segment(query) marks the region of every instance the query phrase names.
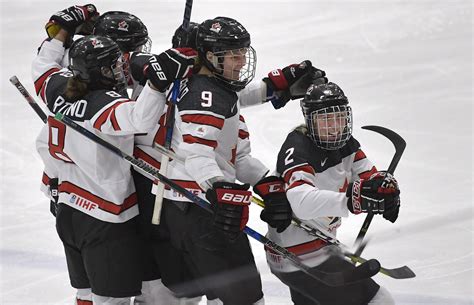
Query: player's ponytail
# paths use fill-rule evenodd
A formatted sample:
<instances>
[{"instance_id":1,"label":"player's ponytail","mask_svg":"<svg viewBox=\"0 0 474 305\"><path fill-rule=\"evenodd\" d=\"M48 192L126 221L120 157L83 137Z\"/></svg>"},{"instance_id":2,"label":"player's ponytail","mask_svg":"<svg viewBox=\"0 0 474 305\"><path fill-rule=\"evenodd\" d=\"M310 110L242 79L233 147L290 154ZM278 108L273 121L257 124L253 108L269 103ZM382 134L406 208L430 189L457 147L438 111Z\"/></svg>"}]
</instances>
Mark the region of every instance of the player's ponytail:
<instances>
[{"instance_id":1,"label":"player's ponytail","mask_svg":"<svg viewBox=\"0 0 474 305\"><path fill-rule=\"evenodd\" d=\"M82 98L89 92L87 83L84 82L80 80L75 77L72 77L68 79L67 86L65 91L64 94L68 99L73 100L77 100Z\"/></svg>"}]
</instances>

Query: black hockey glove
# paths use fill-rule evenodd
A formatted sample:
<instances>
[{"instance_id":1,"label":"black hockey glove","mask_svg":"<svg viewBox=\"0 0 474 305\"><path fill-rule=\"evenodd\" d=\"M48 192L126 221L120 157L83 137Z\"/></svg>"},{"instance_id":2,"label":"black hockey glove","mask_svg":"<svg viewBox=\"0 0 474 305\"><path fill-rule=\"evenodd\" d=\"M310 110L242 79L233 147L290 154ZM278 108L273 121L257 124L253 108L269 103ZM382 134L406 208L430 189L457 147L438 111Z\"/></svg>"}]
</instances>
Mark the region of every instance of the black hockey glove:
<instances>
[{"instance_id":1,"label":"black hockey glove","mask_svg":"<svg viewBox=\"0 0 474 305\"><path fill-rule=\"evenodd\" d=\"M349 210L354 214L365 213L383 214L383 217L393 223L398 217L400 205L399 188L398 183L392 175L385 172L377 172L368 179L360 179L355 181L349 185L346 195L348 197L347 204Z\"/></svg>"},{"instance_id":2,"label":"black hockey glove","mask_svg":"<svg viewBox=\"0 0 474 305\"><path fill-rule=\"evenodd\" d=\"M50 19L45 26L45 28L49 38L54 38L61 28L67 31L71 37L75 34L87 35L92 33L93 25L97 19L99 15L96 8L94 4L88 4L83 6L72 6L68 8L58 12L51 16Z\"/></svg>"},{"instance_id":3,"label":"black hockey glove","mask_svg":"<svg viewBox=\"0 0 474 305\"><path fill-rule=\"evenodd\" d=\"M253 189L263 200L265 204L265 209L260 213L260 218L274 228L280 233L284 231L291 223L292 217L292 211L285 192L285 184L282 178L274 176L268 176L257 183Z\"/></svg>"},{"instance_id":4,"label":"black hockey glove","mask_svg":"<svg viewBox=\"0 0 474 305\"><path fill-rule=\"evenodd\" d=\"M214 212L213 221L214 226L225 233L232 240L236 239L247 223L249 215L249 206L252 194L248 189L251 185L247 184L241 185L240 184L225 182L215 182L212 188L206 192L206 197L209 201Z\"/></svg>"},{"instance_id":5,"label":"black hockey glove","mask_svg":"<svg viewBox=\"0 0 474 305\"><path fill-rule=\"evenodd\" d=\"M293 64L281 69L274 70L269 73L268 76L263 79L267 86L267 101L271 101L275 109L278 109L286 105L287 102L291 99L296 99L304 97L307 89L311 84L320 84L329 82L325 76L325 72L314 67L312 65L311 61L306 60L299 64Z\"/></svg>"},{"instance_id":6,"label":"black hockey glove","mask_svg":"<svg viewBox=\"0 0 474 305\"><path fill-rule=\"evenodd\" d=\"M180 79L188 77L192 74L194 64L194 60L197 56L197 52L190 48L179 48L177 49L170 49L158 55L151 56L148 61L148 64L145 68L145 73L146 77L152 84L157 89L161 92L165 92L168 86L176 79Z\"/></svg>"}]
</instances>

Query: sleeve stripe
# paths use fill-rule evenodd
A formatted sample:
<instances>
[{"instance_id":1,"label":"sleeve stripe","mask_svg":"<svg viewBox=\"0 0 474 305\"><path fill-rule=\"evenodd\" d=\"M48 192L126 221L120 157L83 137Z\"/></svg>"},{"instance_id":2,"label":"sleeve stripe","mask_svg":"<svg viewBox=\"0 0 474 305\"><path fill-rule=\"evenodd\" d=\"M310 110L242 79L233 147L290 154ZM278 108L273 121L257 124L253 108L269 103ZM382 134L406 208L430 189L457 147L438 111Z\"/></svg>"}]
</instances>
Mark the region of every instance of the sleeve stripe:
<instances>
[{"instance_id":1,"label":"sleeve stripe","mask_svg":"<svg viewBox=\"0 0 474 305\"><path fill-rule=\"evenodd\" d=\"M150 165L154 167L158 170L160 169L161 165L161 163L155 159L155 158L148 154L144 151L138 147L134 147L134 151L133 153L134 157L135 157L144 161Z\"/></svg>"},{"instance_id":2,"label":"sleeve stripe","mask_svg":"<svg viewBox=\"0 0 474 305\"><path fill-rule=\"evenodd\" d=\"M374 165L371 169L371 170L360 173L357 175L362 179L369 179L369 177L373 174L377 172L377 170L375 166Z\"/></svg>"},{"instance_id":3,"label":"sleeve stripe","mask_svg":"<svg viewBox=\"0 0 474 305\"><path fill-rule=\"evenodd\" d=\"M290 184L286 190L287 191L291 189L305 184L309 185L313 187L316 187L311 183L310 183L307 181L301 180L297 180L299 181L294 181L291 185Z\"/></svg>"},{"instance_id":4,"label":"sleeve stripe","mask_svg":"<svg viewBox=\"0 0 474 305\"><path fill-rule=\"evenodd\" d=\"M51 68L38 78L34 83L35 87L36 94L39 95L40 91L43 86L45 82L51 74L55 73L56 72L61 70L57 68Z\"/></svg>"},{"instance_id":5,"label":"sleeve stripe","mask_svg":"<svg viewBox=\"0 0 474 305\"><path fill-rule=\"evenodd\" d=\"M219 118L209 115L198 114L198 115L189 114L185 114L181 116L182 121L186 123L190 123L201 124L212 126L221 130L224 124L224 119Z\"/></svg>"},{"instance_id":6,"label":"sleeve stripe","mask_svg":"<svg viewBox=\"0 0 474 305\"><path fill-rule=\"evenodd\" d=\"M359 149L356 153L355 155L354 162L356 162L360 160L365 159L366 157L365 153L361 150Z\"/></svg>"},{"instance_id":7,"label":"sleeve stripe","mask_svg":"<svg viewBox=\"0 0 474 305\"><path fill-rule=\"evenodd\" d=\"M159 127L154 137L154 142L160 145L164 146L165 144L166 135L165 118L167 115L168 114L163 114L159 120Z\"/></svg>"},{"instance_id":8,"label":"sleeve stripe","mask_svg":"<svg viewBox=\"0 0 474 305\"><path fill-rule=\"evenodd\" d=\"M239 115L239 120L244 123L245 123L245 120L243 116L241 115Z\"/></svg>"},{"instance_id":9,"label":"sleeve stripe","mask_svg":"<svg viewBox=\"0 0 474 305\"><path fill-rule=\"evenodd\" d=\"M239 128L239 133L238 135L240 139L245 139L249 138L249 133L244 130L240 129Z\"/></svg>"},{"instance_id":10,"label":"sleeve stripe","mask_svg":"<svg viewBox=\"0 0 474 305\"><path fill-rule=\"evenodd\" d=\"M304 164L304 165L297 166L286 171L283 175L283 177L286 183L289 183L290 179L294 172L301 171L308 173L312 175L315 175L315 171L314 171L313 167L308 164Z\"/></svg>"},{"instance_id":11,"label":"sleeve stripe","mask_svg":"<svg viewBox=\"0 0 474 305\"><path fill-rule=\"evenodd\" d=\"M203 139L198 137L193 136L189 134L185 134L184 136L183 134L183 141L189 144L196 144L194 143L205 145L213 148L214 150L217 146L217 141Z\"/></svg>"},{"instance_id":12,"label":"sleeve stripe","mask_svg":"<svg viewBox=\"0 0 474 305\"><path fill-rule=\"evenodd\" d=\"M49 185L50 178L51 177L47 176L48 175L44 172L43 171L42 182L45 185Z\"/></svg>"},{"instance_id":13,"label":"sleeve stripe","mask_svg":"<svg viewBox=\"0 0 474 305\"><path fill-rule=\"evenodd\" d=\"M117 102L115 103L103 112L93 124L94 128L100 131L103 124L105 124L110 115L111 122L114 129L115 130L120 130L120 127L116 118L115 113L115 109L120 105L127 102L133 102L129 100L125 101Z\"/></svg>"}]
</instances>

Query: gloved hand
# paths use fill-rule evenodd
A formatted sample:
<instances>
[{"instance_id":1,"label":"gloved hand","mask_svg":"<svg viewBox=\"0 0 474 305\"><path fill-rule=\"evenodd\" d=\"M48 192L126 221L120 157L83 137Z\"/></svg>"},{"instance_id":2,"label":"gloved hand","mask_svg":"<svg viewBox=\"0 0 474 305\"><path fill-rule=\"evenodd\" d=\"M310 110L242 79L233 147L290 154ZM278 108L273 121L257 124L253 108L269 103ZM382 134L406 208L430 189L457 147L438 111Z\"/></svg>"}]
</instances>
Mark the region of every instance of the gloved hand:
<instances>
[{"instance_id":1,"label":"gloved hand","mask_svg":"<svg viewBox=\"0 0 474 305\"><path fill-rule=\"evenodd\" d=\"M213 219L213 225L220 230L221 230L232 240L238 237L240 233L246 225L249 217L249 206L252 194L248 189L251 185L247 184L242 185L238 184L220 181L221 182L215 182L212 187L206 193L206 197L209 201L214 212Z\"/></svg>"},{"instance_id":2,"label":"gloved hand","mask_svg":"<svg viewBox=\"0 0 474 305\"><path fill-rule=\"evenodd\" d=\"M263 200L265 204L265 209L261 212L260 217L263 221L267 222L271 227L276 228L277 232L280 233L284 231L291 223L292 217L292 211L285 192L285 184L282 178L274 176L268 176L258 182L255 185L253 189Z\"/></svg>"},{"instance_id":3,"label":"gloved hand","mask_svg":"<svg viewBox=\"0 0 474 305\"><path fill-rule=\"evenodd\" d=\"M71 37L75 34L87 35L92 33L93 24L97 19L99 15L96 8L94 4L88 4L83 6L72 6L68 8L58 12L51 16L50 19L45 26L45 28L49 38L54 38L61 28L67 31Z\"/></svg>"},{"instance_id":4,"label":"gloved hand","mask_svg":"<svg viewBox=\"0 0 474 305\"><path fill-rule=\"evenodd\" d=\"M299 64L293 64L281 69L274 70L267 74L269 75L263 79L267 86L267 100L272 102L275 109L283 107L291 99L296 99L304 97L307 89L311 84L320 84L329 82L325 76L325 72L312 66L311 61L306 60Z\"/></svg>"},{"instance_id":5,"label":"gloved hand","mask_svg":"<svg viewBox=\"0 0 474 305\"><path fill-rule=\"evenodd\" d=\"M171 83L176 79L180 79L188 77L192 74L192 70L194 65L194 61L197 56L197 52L190 48L180 48L176 49L170 49L158 55L151 56L148 61L148 64L145 68L145 73L146 77L157 90L164 92Z\"/></svg>"},{"instance_id":6,"label":"gloved hand","mask_svg":"<svg viewBox=\"0 0 474 305\"><path fill-rule=\"evenodd\" d=\"M346 196L348 197L347 204L349 210L354 214L365 213L383 214L383 217L393 223L398 217L400 205L400 192L397 180L392 175L385 172L377 172L368 179L359 179L350 184L347 190Z\"/></svg>"}]
</instances>

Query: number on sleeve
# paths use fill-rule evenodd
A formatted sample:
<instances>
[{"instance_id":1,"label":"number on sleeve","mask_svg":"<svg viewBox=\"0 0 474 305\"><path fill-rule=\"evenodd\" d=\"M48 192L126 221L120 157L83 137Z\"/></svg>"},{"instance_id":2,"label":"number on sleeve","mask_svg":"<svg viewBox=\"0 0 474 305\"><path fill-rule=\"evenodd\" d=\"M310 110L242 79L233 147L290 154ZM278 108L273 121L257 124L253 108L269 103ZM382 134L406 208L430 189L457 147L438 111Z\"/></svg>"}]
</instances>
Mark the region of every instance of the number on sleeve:
<instances>
[{"instance_id":1,"label":"number on sleeve","mask_svg":"<svg viewBox=\"0 0 474 305\"><path fill-rule=\"evenodd\" d=\"M291 157L294 152L294 147L292 147L287 150L286 151L285 153L287 154L285 158L285 165L287 165L295 161L291 158Z\"/></svg>"}]
</instances>

